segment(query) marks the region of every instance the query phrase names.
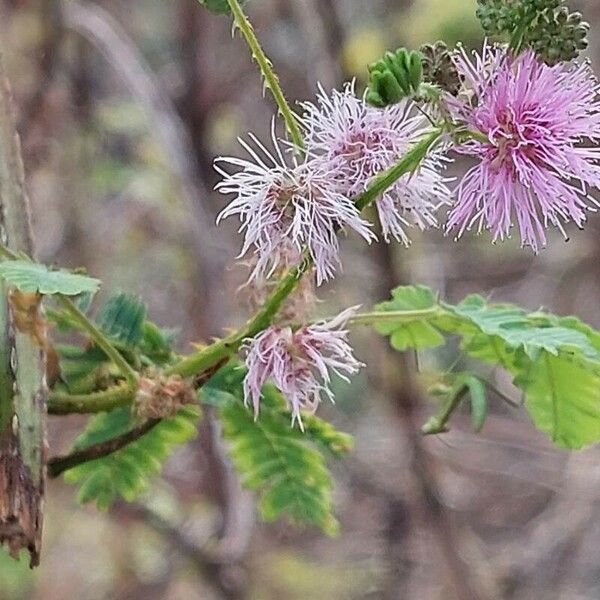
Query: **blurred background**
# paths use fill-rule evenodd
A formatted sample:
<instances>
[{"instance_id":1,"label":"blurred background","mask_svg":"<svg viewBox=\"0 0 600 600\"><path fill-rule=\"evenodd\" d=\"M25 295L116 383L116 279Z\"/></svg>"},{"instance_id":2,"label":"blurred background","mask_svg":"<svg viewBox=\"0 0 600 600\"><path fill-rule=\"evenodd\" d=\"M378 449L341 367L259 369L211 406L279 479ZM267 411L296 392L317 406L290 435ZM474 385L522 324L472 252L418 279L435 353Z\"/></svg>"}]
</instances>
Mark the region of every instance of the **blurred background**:
<instances>
[{"instance_id":1,"label":"blurred background","mask_svg":"<svg viewBox=\"0 0 600 600\"><path fill-rule=\"evenodd\" d=\"M600 599L600 449L571 453L557 450L531 426L525 411L508 407L499 395L520 399L503 373L489 373L500 393L492 399L492 414L480 436L470 433L468 414L457 415L447 436L422 439L418 429L434 408L425 393L428 373L448 367L455 350L420 357L419 374L412 358L395 353L377 335L359 330L353 337L358 356L370 365L351 385L339 385L336 406L322 405L320 415L356 437L355 454L334 465L335 503L343 532L333 540L312 529L298 530L283 522L268 525L258 522L251 496L242 490L228 462L215 422L205 418L198 438L168 461L164 476L137 505L117 505L107 514L75 504L74 489L59 481L49 481L42 566L33 572L0 551L0 600L155 600L236 599L264 600L387 599L393 600ZM232 40L230 19L211 15L194 0L0 0L0 40L14 89L40 260L72 267L83 266L104 282L104 290L127 289L145 297L151 318L165 327L179 327L182 351L242 322L248 314L243 298L235 292L246 273L233 262L241 243L234 222L215 229L215 216L226 201L211 190L217 180L211 164L216 155L240 155L236 137L250 130L266 140L274 110L239 34ZM600 216L592 214L587 228L565 243L558 232L551 232L549 248L535 258L514 241L492 247L487 237L466 236L459 244L435 231L418 236L410 249L381 245L368 248L351 238L343 243L344 275L320 292L319 312L325 315L352 304L383 301L393 286L414 281L438 289L450 302L476 291L495 298L577 315L600 327ZM362 86L367 64L389 49L442 39L475 47L483 41L474 15L476 0L248 0L249 13L292 101L313 98L318 81L328 90L355 76ZM66 451L82 422L81 418L50 418L49 444L53 455ZM580 1L578 6L592 25L591 59L600 66L600 2ZM215 565L206 551L216 538L228 560Z\"/></svg>"}]
</instances>

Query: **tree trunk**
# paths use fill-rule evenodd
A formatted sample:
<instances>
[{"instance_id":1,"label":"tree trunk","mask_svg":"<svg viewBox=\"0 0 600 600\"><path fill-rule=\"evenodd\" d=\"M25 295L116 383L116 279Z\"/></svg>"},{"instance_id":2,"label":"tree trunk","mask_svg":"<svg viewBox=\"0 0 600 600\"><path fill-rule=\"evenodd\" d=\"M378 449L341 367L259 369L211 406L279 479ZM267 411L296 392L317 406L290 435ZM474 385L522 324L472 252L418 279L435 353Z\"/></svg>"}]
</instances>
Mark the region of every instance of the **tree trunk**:
<instances>
[{"instance_id":1,"label":"tree trunk","mask_svg":"<svg viewBox=\"0 0 600 600\"><path fill-rule=\"evenodd\" d=\"M1 283L0 293L0 544L6 544L12 556L17 559L22 549L29 550L31 567L39 565L39 559L43 518L45 433L45 408L46 392L44 376L44 352L39 341L27 332L28 328L21 317L17 322L15 312L19 308L11 306L9 290ZM24 172L19 139L16 129L9 84L0 55L0 240L13 251L22 251L31 256L33 251L29 204L24 185ZM26 300L32 308L27 317L38 326L42 321L38 295L21 295L19 304Z\"/></svg>"}]
</instances>

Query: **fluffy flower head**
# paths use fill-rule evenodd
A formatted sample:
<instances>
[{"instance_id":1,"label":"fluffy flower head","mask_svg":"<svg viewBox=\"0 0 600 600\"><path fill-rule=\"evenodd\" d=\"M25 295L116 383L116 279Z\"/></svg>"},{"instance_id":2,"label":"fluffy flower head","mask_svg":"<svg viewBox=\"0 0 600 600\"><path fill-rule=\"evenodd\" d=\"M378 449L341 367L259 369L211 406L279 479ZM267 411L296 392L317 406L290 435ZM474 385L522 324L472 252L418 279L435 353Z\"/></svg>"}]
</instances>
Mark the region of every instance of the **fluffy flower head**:
<instances>
[{"instance_id":1,"label":"fluffy flower head","mask_svg":"<svg viewBox=\"0 0 600 600\"><path fill-rule=\"evenodd\" d=\"M332 277L340 263L337 230L346 227L355 231L369 242L375 237L353 202L332 184L333 174L320 164L308 161L290 166L284 157L274 135L275 157L254 137L250 135L255 148L241 140L251 159L225 158L217 159L217 170L224 177L217 187L223 194L234 194L233 200L219 215L218 220L236 215L240 218L245 238L240 257L252 251L257 259L251 277L270 277L277 268L295 265L300 261L303 248L307 247L315 266L318 284ZM220 165L234 167L235 171L227 172Z\"/></svg>"},{"instance_id":2,"label":"fluffy flower head","mask_svg":"<svg viewBox=\"0 0 600 600\"><path fill-rule=\"evenodd\" d=\"M334 90L329 96L321 88L316 104L304 103L303 123L307 133L306 146L327 168L333 175L338 191L350 197L355 197L365 190L377 175L397 162L424 133L424 117L410 115L412 104L408 101L381 109L370 106L362 99L355 96L353 84L348 84L342 92ZM376 203L383 232L386 239L392 236L405 243L410 242L405 229L413 224L423 228L436 225L435 212L441 204L448 202L450 194L440 173L442 165L440 152L433 150L424 160L416 173L405 175L386 191Z\"/></svg>"},{"instance_id":3,"label":"fluffy flower head","mask_svg":"<svg viewBox=\"0 0 600 600\"><path fill-rule=\"evenodd\" d=\"M246 343L247 356L246 361L247 373L244 383L245 402L253 404L255 416L258 416L262 389L267 380L271 379L284 396L292 413L293 423L297 420L302 428L301 411L314 413L321 401L323 394L333 401L333 395L330 388L331 375L332 371L345 379L344 374L355 374L362 365L354 358L352 349L347 340L347 331L342 329L347 321L355 313L355 307L343 312L331 321L308 325L294 331L288 326L271 326L256 337Z\"/></svg>"},{"instance_id":4,"label":"fluffy flower head","mask_svg":"<svg viewBox=\"0 0 600 600\"><path fill-rule=\"evenodd\" d=\"M516 219L523 245L529 246L535 251L546 243L545 229L550 223L564 232L563 223L570 221L581 227L585 221L590 202L595 203L588 193L588 187L597 187L600 183L600 149L583 145L583 140L597 142L600 138L600 104L598 100L598 84L587 64L572 66L561 64L551 67L543 63L530 51L515 58L503 50L486 47L473 63L464 52L457 56L456 63L465 80L469 95L448 101L455 118L465 123L469 129L481 134L481 139L464 144L459 151L479 158L478 164L469 170L458 187L456 204L449 216L448 229L457 228L459 236L475 224L480 232L485 227L490 229L495 240L505 238Z\"/></svg>"}]
</instances>

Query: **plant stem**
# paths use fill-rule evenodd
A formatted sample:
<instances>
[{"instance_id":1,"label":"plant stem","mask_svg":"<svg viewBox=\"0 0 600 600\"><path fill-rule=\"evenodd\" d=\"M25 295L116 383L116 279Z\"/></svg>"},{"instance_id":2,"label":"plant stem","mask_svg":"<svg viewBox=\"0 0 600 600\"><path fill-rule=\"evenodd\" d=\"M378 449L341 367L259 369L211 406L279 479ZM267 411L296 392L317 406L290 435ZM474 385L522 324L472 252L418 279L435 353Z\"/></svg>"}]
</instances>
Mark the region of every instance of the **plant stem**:
<instances>
[{"instance_id":1,"label":"plant stem","mask_svg":"<svg viewBox=\"0 0 600 600\"><path fill-rule=\"evenodd\" d=\"M288 272L280 282L276 289L259 312L240 330L200 351L183 359L165 371L166 376L177 374L186 377L201 373L212 366L238 351L245 339L252 337L269 326L287 298L296 287L300 279L310 268L312 261L306 256L299 265Z\"/></svg>"},{"instance_id":2,"label":"plant stem","mask_svg":"<svg viewBox=\"0 0 600 600\"><path fill-rule=\"evenodd\" d=\"M201 374L236 353L246 339L253 337L270 325L288 297L296 288L300 279L309 271L313 261L306 254L301 263L287 272L284 276L261 310L241 329L201 350L182 359L164 371L165 376L176 375L187 377ZM65 414L71 412L91 413L118 407L132 401L133 389L121 386L116 388L95 394L75 396L76 395L55 394L50 397L49 411L53 414ZM402 176L414 170L432 145L442 134L442 129L436 129L418 143L394 166L374 181L372 185L355 203L362 210ZM356 325L393 318L410 320L433 315L433 309L425 311L410 311L393 313L357 315L351 322ZM441 310L436 306L435 311Z\"/></svg>"},{"instance_id":3,"label":"plant stem","mask_svg":"<svg viewBox=\"0 0 600 600\"><path fill-rule=\"evenodd\" d=\"M80 311L69 297L59 294L56 297L59 304L77 323L90 337L100 349L102 349L105 353L120 370L130 386L133 388L137 387L138 381L138 375L135 371L106 337L91 321L84 313Z\"/></svg>"},{"instance_id":4,"label":"plant stem","mask_svg":"<svg viewBox=\"0 0 600 600\"><path fill-rule=\"evenodd\" d=\"M361 211L377 198L382 193L397 181L402 176L415 170L425 156L432 145L439 139L442 134L442 128L436 128L420 141L415 144L396 164L376 177L374 181L365 192L358 196L355 203L358 209Z\"/></svg>"},{"instance_id":5,"label":"plant stem","mask_svg":"<svg viewBox=\"0 0 600 600\"><path fill-rule=\"evenodd\" d=\"M52 415L63 415L75 413L80 414L88 414L109 411L121 406L125 406L131 403L136 392L128 384L120 384L104 390L87 394L71 394L55 391L51 392L48 403L48 413Z\"/></svg>"},{"instance_id":6,"label":"plant stem","mask_svg":"<svg viewBox=\"0 0 600 600\"><path fill-rule=\"evenodd\" d=\"M430 308L419 310L395 311L360 313L352 317L348 321L348 325L354 326L367 325L371 325L382 322L389 321L402 321L409 322L417 320L428 319L439 315L442 311L441 307L435 306Z\"/></svg>"},{"instance_id":7,"label":"plant stem","mask_svg":"<svg viewBox=\"0 0 600 600\"><path fill-rule=\"evenodd\" d=\"M302 135L295 115L285 97L276 74L273 69L270 61L263 50L251 24L246 16L237 0L227 0L231 9L236 24L241 31L251 51L254 58L258 64L265 81L265 85L270 89L284 121L288 132L294 145L297 150L302 150L304 146Z\"/></svg>"},{"instance_id":8,"label":"plant stem","mask_svg":"<svg viewBox=\"0 0 600 600\"><path fill-rule=\"evenodd\" d=\"M421 429L422 435L434 435L447 432L448 428L447 424L453 414L458 408L468 392L467 384L461 383L459 387L451 393L449 397L442 406L439 412L428 420Z\"/></svg>"}]
</instances>

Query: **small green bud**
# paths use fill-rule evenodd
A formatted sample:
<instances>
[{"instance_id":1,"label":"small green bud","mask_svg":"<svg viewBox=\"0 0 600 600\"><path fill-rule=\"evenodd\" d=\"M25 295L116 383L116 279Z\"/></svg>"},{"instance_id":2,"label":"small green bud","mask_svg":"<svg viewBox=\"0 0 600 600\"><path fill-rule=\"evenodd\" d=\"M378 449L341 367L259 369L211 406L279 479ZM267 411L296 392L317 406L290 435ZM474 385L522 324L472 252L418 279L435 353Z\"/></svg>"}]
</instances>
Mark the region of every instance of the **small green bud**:
<instances>
[{"instance_id":1,"label":"small green bud","mask_svg":"<svg viewBox=\"0 0 600 600\"><path fill-rule=\"evenodd\" d=\"M420 52L413 51L410 53L409 66L409 74L410 84L413 91L418 91L423 79L423 57Z\"/></svg>"},{"instance_id":2,"label":"small green bud","mask_svg":"<svg viewBox=\"0 0 600 600\"><path fill-rule=\"evenodd\" d=\"M397 103L403 98L419 96L423 77L423 57L420 52L410 51L405 48L399 48L395 52L387 51L383 58L368 66L369 78L368 90L366 97L367 102L375 106L384 106Z\"/></svg>"}]
</instances>

